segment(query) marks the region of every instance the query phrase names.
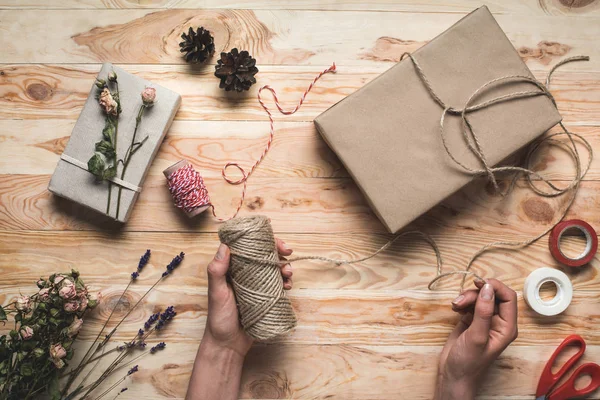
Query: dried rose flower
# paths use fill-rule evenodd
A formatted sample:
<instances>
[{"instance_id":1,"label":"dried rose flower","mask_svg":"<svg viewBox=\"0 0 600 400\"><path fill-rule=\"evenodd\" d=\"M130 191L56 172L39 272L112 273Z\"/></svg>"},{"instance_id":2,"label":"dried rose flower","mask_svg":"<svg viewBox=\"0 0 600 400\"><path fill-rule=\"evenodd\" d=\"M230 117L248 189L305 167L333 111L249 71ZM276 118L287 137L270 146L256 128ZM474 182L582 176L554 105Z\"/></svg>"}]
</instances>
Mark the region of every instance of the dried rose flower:
<instances>
[{"instance_id":1,"label":"dried rose flower","mask_svg":"<svg viewBox=\"0 0 600 400\"><path fill-rule=\"evenodd\" d=\"M75 286L71 281L67 280L61 289L60 288L59 295L60 297L66 299L70 299L74 298L77 294L77 292Z\"/></svg>"},{"instance_id":2,"label":"dried rose flower","mask_svg":"<svg viewBox=\"0 0 600 400\"><path fill-rule=\"evenodd\" d=\"M53 281L54 284L57 285L63 281L65 277L61 275L58 275L57 277L56 275Z\"/></svg>"},{"instance_id":3,"label":"dried rose flower","mask_svg":"<svg viewBox=\"0 0 600 400\"><path fill-rule=\"evenodd\" d=\"M36 284L37 284L38 288L44 288L44 287L46 283L46 281L42 279L38 280Z\"/></svg>"},{"instance_id":4,"label":"dried rose flower","mask_svg":"<svg viewBox=\"0 0 600 400\"><path fill-rule=\"evenodd\" d=\"M16 305L15 306L18 311L27 312L29 312L31 308L31 301L29 297L30 296L19 296L16 301Z\"/></svg>"},{"instance_id":5,"label":"dried rose flower","mask_svg":"<svg viewBox=\"0 0 600 400\"><path fill-rule=\"evenodd\" d=\"M73 321L67 330L67 336L72 337L78 334L81 328L83 323L83 319L82 319L75 317Z\"/></svg>"},{"instance_id":6,"label":"dried rose flower","mask_svg":"<svg viewBox=\"0 0 600 400\"><path fill-rule=\"evenodd\" d=\"M46 301L49 299L49 295L50 289L48 288L42 288L38 293L38 299L41 301Z\"/></svg>"},{"instance_id":7,"label":"dried rose flower","mask_svg":"<svg viewBox=\"0 0 600 400\"><path fill-rule=\"evenodd\" d=\"M54 359L60 359L64 358L67 354L67 353L62 344L58 343L58 344L51 345L49 351L50 357Z\"/></svg>"},{"instance_id":8,"label":"dried rose flower","mask_svg":"<svg viewBox=\"0 0 600 400\"><path fill-rule=\"evenodd\" d=\"M79 304L79 303L75 301L72 301L65 303L63 307L66 312L74 312L78 310L80 305Z\"/></svg>"},{"instance_id":9,"label":"dried rose flower","mask_svg":"<svg viewBox=\"0 0 600 400\"><path fill-rule=\"evenodd\" d=\"M117 82L117 76L116 72L112 71L112 72L108 74L108 79L109 81L114 83Z\"/></svg>"},{"instance_id":10,"label":"dried rose flower","mask_svg":"<svg viewBox=\"0 0 600 400\"><path fill-rule=\"evenodd\" d=\"M146 107L149 107L153 105L155 101L156 97L156 89L151 87L146 87L141 94L142 99L143 103Z\"/></svg>"},{"instance_id":11,"label":"dried rose flower","mask_svg":"<svg viewBox=\"0 0 600 400\"><path fill-rule=\"evenodd\" d=\"M88 299L87 298L84 293L84 295L80 297L79 303L79 307L78 311L83 312L87 307L89 303Z\"/></svg>"},{"instance_id":12,"label":"dried rose flower","mask_svg":"<svg viewBox=\"0 0 600 400\"><path fill-rule=\"evenodd\" d=\"M34 331L30 326L25 326L21 328L20 333L23 340L29 340L33 337Z\"/></svg>"},{"instance_id":13,"label":"dried rose flower","mask_svg":"<svg viewBox=\"0 0 600 400\"><path fill-rule=\"evenodd\" d=\"M117 103L112 96L108 88L104 88L100 94L99 99L99 103L100 105L108 115L117 115L118 113L117 111L118 107Z\"/></svg>"},{"instance_id":14,"label":"dried rose flower","mask_svg":"<svg viewBox=\"0 0 600 400\"><path fill-rule=\"evenodd\" d=\"M93 294L88 294L87 299L88 297L88 307L92 309L96 307L101 300L102 298L102 293L100 292L96 293L98 294L91 293Z\"/></svg>"}]
</instances>

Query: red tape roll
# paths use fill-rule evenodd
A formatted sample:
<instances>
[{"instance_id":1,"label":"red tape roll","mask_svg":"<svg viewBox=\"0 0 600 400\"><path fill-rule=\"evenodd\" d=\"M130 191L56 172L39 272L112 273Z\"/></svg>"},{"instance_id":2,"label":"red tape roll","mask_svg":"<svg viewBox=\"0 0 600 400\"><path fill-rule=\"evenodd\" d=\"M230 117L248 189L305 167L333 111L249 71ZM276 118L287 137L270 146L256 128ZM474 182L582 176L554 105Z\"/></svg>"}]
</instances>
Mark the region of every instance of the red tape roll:
<instances>
[{"instance_id":1,"label":"red tape roll","mask_svg":"<svg viewBox=\"0 0 600 400\"><path fill-rule=\"evenodd\" d=\"M570 267L580 267L590 262L596 254L598 246L598 240L596 232L587 222L575 219L563 221L557 224L550 233L549 242L550 251L553 257L559 262ZM571 228L575 228L583 232L586 238L586 245L585 249L578 257L574 258L567 257L560 249L560 241L565 231Z\"/></svg>"}]
</instances>

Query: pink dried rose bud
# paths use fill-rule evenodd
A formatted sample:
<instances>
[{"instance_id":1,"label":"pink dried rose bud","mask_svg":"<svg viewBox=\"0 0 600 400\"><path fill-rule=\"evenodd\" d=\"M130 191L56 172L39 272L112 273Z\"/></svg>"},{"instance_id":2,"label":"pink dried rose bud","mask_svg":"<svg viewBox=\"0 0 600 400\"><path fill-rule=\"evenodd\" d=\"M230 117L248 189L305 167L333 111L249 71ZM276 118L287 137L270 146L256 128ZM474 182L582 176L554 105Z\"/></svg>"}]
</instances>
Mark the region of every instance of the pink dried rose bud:
<instances>
[{"instance_id":1,"label":"pink dried rose bud","mask_svg":"<svg viewBox=\"0 0 600 400\"><path fill-rule=\"evenodd\" d=\"M87 308L88 304L88 300L86 296L85 295L81 297L79 301L79 307L78 311L83 312Z\"/></svg>"},{"instance_id":2,"label":"pink dried rose bud","mask_svg":"<svg viewBox=\"0 0 600 400\"><path fill-rule=\"evenodd\" d=\"M38 293L38 299L41 301L46 301L49 299L49 295L50 289L48 288L43 288L45 289L41 289Z\"/></svg>"},{"instance_id":3,"label":"pink dried rose bud","mask_svg":"<svg viewBox=\"0 0 600 400\"><path fill-rule=\"evenodd\" d=\"M108 88L104 88L100 94L99 99L99 103L105 112L110 115L117 115L118 105L112 96Z\"/></svg>"},{"instance_id":4,"label":"pink dried rose bud","mask_svg":"<svg viewBox=\"0 0 600 400\"><path fill-rule=\"evenodd\" d=\"M58 275L59 276L55 276L53 283L56 285L57 285L64 280L64 276Z\"/></svg>"},{"instance_id":5,"label":"pink dried rose bud","mask_svg":"<svg viewBox=\"0 0 600 400\"><path fill-rule=\"evenodd\" d=\"M79 304L79 303L75 301L72 301L65 303L63 309L67 312L74 312L78 310L80 305Z\"/></svg>"},{"instance_id":6,"label":"pink dried rose bud","mask_svg":"<svg viewBox=\"0 0 600 400\"><path fill-rule=\"evenodd\" d=\"M92 293L88 294L87 299L88 297L88 307L92 309L96 307L100 302L102 298L102 293L100 292L96 293Z\"/></svg>"},{"instance_id":7,"label":"pink dried rose bud","mask_svg":"<svg viewBox=\"0 0 600 400\"><path fill-rule=\"evenodd\" d=\"M15 306L18 311L26 312L30 311L31 307L31 301L29 297L30 296L19 296L16 301L16 305Z\"/></svg>"},{"instance_id":8,"label":"pink dried rose bud","mask_svg":"<svg viewBox=\"0 0 600 400\"><path fill-rule=\"evenodd\" d=\"M152 106L154 104L156 97L156 89L151 87L146 87L141 94L142 100L144 105L148 106Z\"/></svg>"},{"instance_id":9,"label":"pink dried rose bud","mask_svg":"<svg viewBox=\"0 0 600 400\"><path fill-rule=\"evenodd\" d=\"M59 296L64 299L70 299L74 298L77 294L75 285L70 281L66 281L66 282L60 290L59 292Z\"/></svg>"},{"instance_id":10,"label":"pink dried rose bud","mask_svg":"<svg viewBox=\"0 0 600 400\"><path fill-rule=\"evenodd\" d=\"M34 332L33 328L29 327L30 326L26 326L21 328L20 333L23 340L30 340L33 336Z\"/></svg>"},{"instance_id":11,"label":"pink dried rose bud","mask_svg":"<svg viewBox=\"0 0 600 400\"><path fill-rule=\"evenodd\" d=\"M75 318L68 328L67 331L67 336L72 337L78 334L82 326L83 322L83 320L79 318L75 317Z\"/></svg>"},{"instance_id":12,"label":"pink dried rose bud","mask_svg":"<svg viewBox=\"0 0 600 400\"><path fill-rule=\"evenodd\" d=\"M51 345L49 351L50 357L54 359L60 359L64 358L67 354L67 353L62 344L58 343L58 344Z\"/></svg>"}]
</instances>

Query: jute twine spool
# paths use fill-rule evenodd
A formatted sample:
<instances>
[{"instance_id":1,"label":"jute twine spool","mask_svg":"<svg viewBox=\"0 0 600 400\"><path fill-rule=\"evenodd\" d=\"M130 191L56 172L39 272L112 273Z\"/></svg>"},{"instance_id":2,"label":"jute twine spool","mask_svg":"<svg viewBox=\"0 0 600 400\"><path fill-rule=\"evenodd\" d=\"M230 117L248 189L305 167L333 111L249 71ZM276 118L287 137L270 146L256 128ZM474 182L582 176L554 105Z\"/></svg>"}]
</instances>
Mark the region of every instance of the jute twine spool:
<instances>
[{"instance_id":1,"label":"jute twine spool","mask_svg":"<svg viewBox=\"0 0 600 400\"><path fill-rule=\"evenodd\" d=\"M229 272L238 307L241 324L245 332L254 339L267 340L289 332L296 326L297 320L290 301L285 294L280 268L280 262L273 232L269 219L264 216L253 216L229 220L221 226L218 233L221 242L229 246L231 253L230 267Z\"/></svg>"}]
</instances>

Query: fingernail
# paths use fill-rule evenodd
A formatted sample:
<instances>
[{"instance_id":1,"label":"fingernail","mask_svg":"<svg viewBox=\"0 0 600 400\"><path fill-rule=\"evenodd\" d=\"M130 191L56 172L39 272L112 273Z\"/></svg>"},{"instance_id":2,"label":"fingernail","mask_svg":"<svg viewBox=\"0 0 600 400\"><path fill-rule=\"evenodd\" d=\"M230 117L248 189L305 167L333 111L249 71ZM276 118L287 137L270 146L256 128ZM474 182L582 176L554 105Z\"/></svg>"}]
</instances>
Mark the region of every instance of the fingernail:
<instances>
[{"instance_id":1,"label":"fingernail","mask_svg":"<svg viewBox=\"0 0 600 400\"><path fill-rule=\"evenodd\" d=\"M485 284L485 281L483 279L477 278L473 281L477 284L481 285Z\"/></svg>"},{"instance_id":2,"label":"fingernail","mask_svg":"<svg viewBox=\"0 0 600 400\"><path fill-rule=\"evenodd\" d=\"M215 257L216 260L223 260L226 254L227 246L224 244L220 244L220 245L216 254Z\"/></svg>"},{"instance_id":3,"label":"fingernail","mask_svg":"<svg viewBox=\"0 0 600 400\"><path fill-rule=\"evenodd\" d=\"M452 302L452 304L457 305L464 299L464 295L459 295L459 296L455 298Z\"/></svg>"},{"instance_id":4,"label":"fingernail","mask_svg":"<svg viewBox=\"0 0 600 400\"><path fill-rule=\"evenodd\" d=\"M489 284L485 284L482 288L480 292L480 298L484 300L492 300L494 296L494 292L493 287Z\"/></svg>"},{"instance_id":5,"label":"fingernail","mask_svg":"<svg viewBox=\"0 0 600 400\"><path fill-rule=\"evenodd\" d=\"M284 250L288 251L292 251L292 249L283 241L281 241L282 247Z\"/></svg>"}]
</instances>

